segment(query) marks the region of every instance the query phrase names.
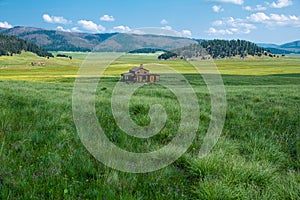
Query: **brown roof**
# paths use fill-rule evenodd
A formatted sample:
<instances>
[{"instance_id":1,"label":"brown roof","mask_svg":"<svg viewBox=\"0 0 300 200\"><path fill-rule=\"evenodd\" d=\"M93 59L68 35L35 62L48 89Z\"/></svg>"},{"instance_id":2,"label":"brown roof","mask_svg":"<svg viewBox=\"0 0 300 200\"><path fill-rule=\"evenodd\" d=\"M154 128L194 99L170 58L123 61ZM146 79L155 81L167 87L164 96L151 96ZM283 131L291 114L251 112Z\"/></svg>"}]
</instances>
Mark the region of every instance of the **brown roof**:
<instances>
[{"instance_id":1,"label":"brown roof","mask_svg":"<svg viewBox=\"0 0 300 200\"><path fill-rule=\"evenodd\" d=\"M150 71L146 69L141 67L135 67L129 70L135 72L141 69L145 70L146 71Z\"/></svg>"},{"instance_id":2,"label":"brown roof","mask_svg":"<svg viewBox=\"0 0 300 200\"><path fill-rule=\"evenodd\" d=\"M132 73L125 73L120 75L127 76L134 76L134 74Z\"/></svg>"},{"instance_id":3,"label":"brown roof","mask_svg":"<svg viewBox=\"0 0 300 200\"><path fill-rule=\"evenodd\" d=\"M135 68L130 69L130 71L131 71L135 72L142 68L138 67L135 67Z\"/></svg>"}]
</instances>

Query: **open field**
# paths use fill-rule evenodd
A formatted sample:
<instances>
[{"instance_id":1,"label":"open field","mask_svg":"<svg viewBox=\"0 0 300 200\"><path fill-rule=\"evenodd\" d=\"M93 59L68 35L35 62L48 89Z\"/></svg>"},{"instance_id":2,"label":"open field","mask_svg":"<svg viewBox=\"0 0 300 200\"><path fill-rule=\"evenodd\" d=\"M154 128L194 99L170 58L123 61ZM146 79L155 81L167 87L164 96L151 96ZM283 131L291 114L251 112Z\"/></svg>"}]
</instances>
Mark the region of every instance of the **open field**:
<instances>
[{"instance_id":1,"label":"open field","mask_svg":"<svg viewBox=\"0 0 300 200\"><path fill-rule=\"evenodd\" d=\"M132 174L116 171L105 166L92 157L82 144L77 134L72 115L72 93L76 74L86 55L82 53L62 52L74 58L70 60L53 58L48 60L26 53L12 57L0 57L0 199L210 199L300 199L300 57L271 58L240 60L236 59L215 61L222 75L226 90L228 106L225 125L221 138L210 155L200 160L197 155L210 120L210 97L206 85L190 64L184 61L157 61L155 55L127 55L116 60L106 72L106 77L99 85L96 97L96 108L100 123L109 139L121 148L134 152L148 152L166 145L175 136L180 115L178 103L175 96L166 88L152 85L137 90L130 103L130 115L137 124L146 125L151 121L147 114L151 105L158 102L164 106L169 117L164 130L153 138L142 140L128 136L117 126L112 115L110 99L114 86L119 79L119 74L126 72L132 67L140 64L155 63L170 65L185 76L195 91L200 103L200 126L195 140L187 152L173 164L156 172L144 174ZM29 66L32 61L45 61L46 66Z\"/></svg>"}]
</instances>

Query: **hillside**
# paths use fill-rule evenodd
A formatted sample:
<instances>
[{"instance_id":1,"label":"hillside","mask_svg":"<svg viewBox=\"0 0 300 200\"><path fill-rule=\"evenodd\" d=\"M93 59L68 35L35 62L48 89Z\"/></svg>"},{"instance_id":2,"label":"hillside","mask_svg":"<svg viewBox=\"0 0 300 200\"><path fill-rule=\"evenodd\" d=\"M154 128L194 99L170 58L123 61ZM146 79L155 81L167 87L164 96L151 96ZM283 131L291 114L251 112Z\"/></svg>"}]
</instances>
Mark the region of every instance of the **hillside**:
<instances>
[{"instance_id":1,"label":"hillside","mask_svg":"<svg viewBox=\"0 0 300 200\"><path fill-rule=\"evenodd\" d=\"M111 51L116 52L127 52L140 49L147 48L158 49L162 49L169 50L179 48L193 44L196 44L197 42L193 40L185 38L165 36L151 35L124 34L118 34L106 40L95 48L96 51L109 52Z\"/></svg>"},{"instance_id":2,"label":"hillside","mask_svg":"<svg viewBox=\"0 0 300 200\"><path fill-rule=\"evenodd\" d=\"M46 50L51 51L107 51L126 52L146 48L171 50L184 47L193 44L205 42L205 40L199 39L193 39L177 37L150 35L141 35L121 33L106 33L96 34L72 32L66 32L36 28L19 26L9 29L0 28L0 33L17 36L18 37L34 43ZM300 41L296 41L289 43L280 45L272 44L259 43L258 46L267 49L276 54L287 54L300 52Z\"/></svg>"},{"instance_id":3,"label":"hillside","mask_svg":"<svg viewBox=\"0 0 300 200\"><path fill-rule=\"evenodd\" d=\"M258 46L264 48L278 48L276 49L280 48L280 45L268 43L257 43Z\"/></svg>"},{"instance_id":4,"label":"hillside","mask_svg":"<svg viewBox=\"0 0 300 200\"><path fill-rule=\"evenodd\" d=\"M8 29L0 29L0 33L14 35L21 38L34 43L46 50L53 51L90 51L95 50L95 46L97 51L110 51L125 52L133 50L138 49L149 47L149 48L170 49L178 48L186 46L196 42L195 40L183 38L163 36L143 35L139 35L119 33L90 34L86 33L64 32L52 30L47 30L38 28L24 27L19 27Z\"/></svg>"},{"instance_id":5,"label":"hillside","mask_svg":"<svg viewBox=\"0 0 300 200\"><path fill-rule=\"evenodd\" d=\"M237 57L236 56L243 58L249 55L254 56L269 56L274 57L271 53L251 42L243 40L233 40L229 41L225 40L210 40L208 41L203 41L197 44L195 44L185 47L174 50L170 52L165 53L159 56L159 59L168 59L177 57L184 58L190 58L201 57L201 59L208 59L212 58L213 59Z\"/></svg>"},{"instance_id":6,"label":"hillside","mask_svg":"<svg viewBox=\"0 0 300 200\"><path fill-rule=\"evenodd\" d=\"M26 51L32 52L42 57L53 57L53 55L42 49L35 44L32 43L16 37L15 36L0 34L0 56L7 55L20 54L23 50Z\"/></svg>"},{"instance_id":7,"label":"hillside","mask_svg":"<svg viewBox=\"0 0 300 200\"><path fill-rule=\"evenodd\" d=\"M280 54L284 55L287 54L291 54L296 53L294 51L286 50L287 49L275 48L267 48L267 51L268 49L271 53L276 54Z\"/></svg>"},{"instance_id":8,"label":"hillside","mask_svg":"<svg viewBox=\"0 0 300 200\"><path fill-rule=\"evenodd\" d=\"M280 48L287 50L298 52L300 52L300 40L298 41L296 41L288 43L281 45L280 44Z\"/></svg>"},{"instance_id":9,"label":"hillside","mask_svg":"<svg viewBox=\"0 0 300 200\"><path fill-rule=\"evenodd\" d=\"M93 47L102 42L116 33L98 34L76 33L63 32L52 30L47 30L38 28L24 27L15 27L10 29L0 30L4 34L14 35L21 38L34 43L49 51L91 51Z\"/></svg>"},{"instance_id":10,"label":"hillside","mask_svg":"<svg viewBox=\"0 0 300 200\"><path fill-rule=\"evenodd\" d=\"M299 41L295 41L288 43L280 45L275 44L259 43L257 45L266 49L268 49L273 53L277 54L282 54L282 52L287 52L283 54L300 53L300 39Z\"/></svg>"}]
</instances>

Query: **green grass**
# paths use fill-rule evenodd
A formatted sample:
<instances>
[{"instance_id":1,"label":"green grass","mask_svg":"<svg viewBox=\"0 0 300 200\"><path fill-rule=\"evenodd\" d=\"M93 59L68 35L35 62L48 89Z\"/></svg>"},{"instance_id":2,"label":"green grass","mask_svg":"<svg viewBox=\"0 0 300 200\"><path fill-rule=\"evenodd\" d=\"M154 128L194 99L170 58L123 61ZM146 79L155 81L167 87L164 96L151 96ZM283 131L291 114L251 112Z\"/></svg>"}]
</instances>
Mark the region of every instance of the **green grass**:
<instances>
[{"instance_id":1,"label":"green grass","mask_svg":"<svg viewBox=\"0 0 300 200\"><path fill-rule=\"evenodd\" d=\"M222 74L226 89L228 105L225 125L222 136L210 155L200 160L197 155L210 120L210 96L204 83L190 66L183 61L155 61L155 56L133 55L122 57L113 63L106 73L107 77L99 84L96 100L96 105L99 122L106 132L107 137L113 142L124 149L135 152L146 152L155 150L170 142L176 132L179 115L178 103L175 96L166 88L153 86L144 87L136 91L130 103L130 114L136 123L144 125L150 120L147 115L150 105L157 103L163 104L169 117L164 131L152 138L145 140L140 140L129 136L117 127L110 109L110 97L119 75L135 65L155 62L174 66L178 71L182 72L192 85L200 102L200 127L194 142L187 152L173 164L156 172L144 174L129 174L110 169L93 158L84 147L77 134L72 115L72 94L75 77L80 65L83 61L84 54L63 52L74 57L69 61L55 58L48 60L26 53L12 57L0 57L0 199L7 199L213 199L300 199L300 193L300 86L300 57L289 57L277 59L245 60L219 60L215 62ZM45 61L48 65L41 67L32 67L28 64L33 61Z\"/></svg>"}]
</instances>

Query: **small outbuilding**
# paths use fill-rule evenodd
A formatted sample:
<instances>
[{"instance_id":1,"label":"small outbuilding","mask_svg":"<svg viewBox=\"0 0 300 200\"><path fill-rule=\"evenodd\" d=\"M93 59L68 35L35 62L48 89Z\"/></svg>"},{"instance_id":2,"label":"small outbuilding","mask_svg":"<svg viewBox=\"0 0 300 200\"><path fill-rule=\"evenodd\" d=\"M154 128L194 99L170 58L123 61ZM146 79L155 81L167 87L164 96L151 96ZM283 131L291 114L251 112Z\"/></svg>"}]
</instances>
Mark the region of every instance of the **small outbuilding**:
<instances>
[{"instance_id":1,"label":"small outbuilding","mask_svg":"<svg viewBox=\"0 0 300 200\"><path fill-rule=\"evenodd\" d=\"M43 62L31 62L31 66L44 66L47 65Z\"/></svg>"},{"instance_id":2,"label":"small outbuilding","mask_svg":"<svg viewBox=\"0 0 300 200\"><path fill-rule=\"evenodd\" d=\"M150 71L146 69L143 67L143 64L141 64L140 67L136 67L131 69L128 73L121 74L121 78L123 82L137 82L141 83L144 82L148 82L152 83L155 82L160 81L160 75L156 74L152 74L148 72Z\"/></svg>"}]
</instances>

